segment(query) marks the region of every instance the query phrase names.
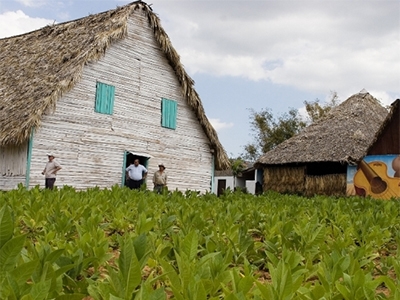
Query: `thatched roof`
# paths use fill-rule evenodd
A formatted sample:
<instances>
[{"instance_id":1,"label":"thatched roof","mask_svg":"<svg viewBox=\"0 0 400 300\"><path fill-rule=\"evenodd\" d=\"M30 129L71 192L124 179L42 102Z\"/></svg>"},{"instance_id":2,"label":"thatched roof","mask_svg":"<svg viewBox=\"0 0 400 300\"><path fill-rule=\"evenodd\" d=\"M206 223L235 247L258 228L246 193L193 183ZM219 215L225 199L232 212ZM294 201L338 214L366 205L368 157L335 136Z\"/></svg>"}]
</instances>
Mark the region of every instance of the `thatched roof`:
<instances>
[{"instance_id":1,"label":"thatched roof","mask_svg":"<svg viewBox=\"0 0 400 300\"><path fill-rule=\"evenodd\" d=\"M352 96L342 103L333 109L323 118L310 125L297 135L287 140L280 144L274 149L261 156L256 162L255 166L268 165L315 162L343 162L352 163L362 158L374 139L376 133L382 124L389 112L372 96L367 92L363 91Z\"/></svg>"},{"instance_id":2,"label":"thatched roof","mask_svg":"<svg viewBox=\"0 0 400 300\"><path fill-rule=\"evenodd\" d=\"M31 130L40 127L43 115L55 109L57 101L62 95L72 89L81 77L82 71L86 64L99 60L113 43L125 38L127 34L127 22L130 15L141 10L147 15L147 19L162 50L176 74L188 103L195 113L210 142L210 146L215 152L216 169L224 169L229 167L229 160L219 140L216 132L207 118L200 98L194 88L194 82L185 71L180 61L180 57L173 47L167 34L161 26L159 18L145 2L137 1L116 9L93 15L73 21L45 27L29 33L0 40L0 111L0 146L11 144L20 144L29 138Z\"/></svg>"},{"instance_id":3,"label":"thatched roof","mask_svg":"<svg viewBox=\"0 0 400 300\"><path fill-rule=\"evenodd\" d=\"M231 169L224 169L226 170L221 170L215 171L215 172L214 176L217 177L228 177L233 176L233 170Z\"/></svg>"}]
</instances>

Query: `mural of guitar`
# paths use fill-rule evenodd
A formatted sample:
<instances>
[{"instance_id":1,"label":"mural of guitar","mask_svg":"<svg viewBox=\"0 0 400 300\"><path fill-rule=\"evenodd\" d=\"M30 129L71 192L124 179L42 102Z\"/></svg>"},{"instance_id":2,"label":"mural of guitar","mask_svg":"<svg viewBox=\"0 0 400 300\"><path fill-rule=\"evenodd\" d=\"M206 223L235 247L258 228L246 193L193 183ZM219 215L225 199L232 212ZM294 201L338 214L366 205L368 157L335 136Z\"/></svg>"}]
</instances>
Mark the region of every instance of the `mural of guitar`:
<instances>
[{"instance_id":1,"label":"mural of guitar","mask_svg":"<svg viewBox=\"0 0 400 300\"><path fill-rule=\"evenodd\" d=\"M359 164L359 168L354 177L354 185L356 189L360 189L364 192L361 193L366 196L368 195L374 198L379 199L384 199L388 200L392 198L400 198L400 178L394 178L388 177L387 172L387 168L386 164L380 161L374 161L367 164L363 159Z\"/></svg>"}]
</instances>

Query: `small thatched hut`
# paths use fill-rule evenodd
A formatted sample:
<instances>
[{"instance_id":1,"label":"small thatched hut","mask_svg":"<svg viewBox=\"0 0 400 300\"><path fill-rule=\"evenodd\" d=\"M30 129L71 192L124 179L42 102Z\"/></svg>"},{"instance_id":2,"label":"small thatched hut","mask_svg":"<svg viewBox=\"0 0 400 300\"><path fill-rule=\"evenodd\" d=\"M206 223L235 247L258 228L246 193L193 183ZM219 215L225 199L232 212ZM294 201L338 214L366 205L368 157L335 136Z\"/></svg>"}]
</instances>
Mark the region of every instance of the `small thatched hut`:
<instances>
[{"instance_id":1,"label":"small thatched hut","mask_svg":"<svg viewBox=\"0 0 400 300\"><path fill-rule=\"evenodd\" d=\"M48 26L32 32L0 40L0 164L0 189L11 189L21 182L28 187L43 184L44 180L41 174L49 151L54 152L62 167L58 175L57 185L70 185L79 189L96 186L107 187L125 182L125 168L132 159L139 158L152 174L161 162L166 165L169 176L168 185L170 189L210 191L214 169L224 169L229 167L229 161L214 129L207 118L201 101L194 87L194 83L182 66L179 56L161 25L158 17L147 4L139 0L122 7L69 22Z\"/></svg>"},{"instance_id":2,"label":"small thatched hut","mask_svg":"<svg viewBox=\"0 0 400 300\"><path fill-rule=\"evenodd\" d=\"M325 117L310 125L297 135L285 141L259 158L255 164L256 169L263 168L263 187L264 191L269 189L281 192L295 193L310 196L315 194L346 195L346 179L347 165L356 162L366 155L368 148L374 140L376 133L389 113L376 99L367 92L363 91L352 96L332 110Z\"/></svg>"}]
</instances>

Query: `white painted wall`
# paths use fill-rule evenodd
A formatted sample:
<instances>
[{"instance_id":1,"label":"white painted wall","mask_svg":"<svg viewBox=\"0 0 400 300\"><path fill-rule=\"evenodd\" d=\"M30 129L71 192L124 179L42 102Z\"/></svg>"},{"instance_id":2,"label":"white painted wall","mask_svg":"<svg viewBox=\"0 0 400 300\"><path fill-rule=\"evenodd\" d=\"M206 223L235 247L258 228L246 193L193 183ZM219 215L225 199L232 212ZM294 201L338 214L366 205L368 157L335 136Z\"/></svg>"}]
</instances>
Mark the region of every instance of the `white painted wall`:
<instances>
[{"instance_id":1,"label":"white painted wall","mask_svg":"<svg viewBox=\"0 0 400 300\"><path fill-rule=\"evenodd\" d=\"M215 189L214 193L216 194L218 191L218 180L226 180L226 189L230 188L233 192L234 188L234 183L233 176L215 176L214 179Z\"/></svg>"},{"instance_id":2,"label":"white painted wall","mask_svg":"<svg viewBox=\"0 0 400 300\"><path fill-rule=\"evenodd\" d=\"M246 183L246 188L249 193L254 194L255 194L255 187L256 181L254 180L247 180Z\"/></svg>"},{"instance_id":3,"label":"white painted wall","mask_svg":"<svg viewBox=\"0 0 400 300\"><path fill-rule=\"evenodd\" d=\"M257 179L257 177L260 182L262 182L262 172L259 171L261 170L255 170L255 179L253 180L244 180L243 178L239 177L234 180L234 176L215 176L214 178L214 182L215 188L213 192L213 193L217 194L218 190L218 180L223 179L227 180L226 181L226 188L231 187L229 188L233 191L235 186L238 187L244 188L245 187L249 193L254 194L255 194L255 191Z\"/></svg>"}]
</instances>

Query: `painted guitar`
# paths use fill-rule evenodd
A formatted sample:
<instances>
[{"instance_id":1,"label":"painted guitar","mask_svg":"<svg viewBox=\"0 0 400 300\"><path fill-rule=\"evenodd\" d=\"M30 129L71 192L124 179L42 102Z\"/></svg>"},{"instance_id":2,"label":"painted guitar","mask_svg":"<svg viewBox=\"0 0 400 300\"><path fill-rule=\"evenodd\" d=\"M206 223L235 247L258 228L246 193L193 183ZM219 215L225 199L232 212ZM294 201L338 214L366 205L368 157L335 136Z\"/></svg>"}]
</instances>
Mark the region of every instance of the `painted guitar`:
<instances>
[{"instance_id":1,"label":"painted guitar","mask_svg":"<svg viewBox=\"0 0 400 300\"><path fill-rule=\"evenodd\" d=\"M387 200L392 198L392 197L396 198L400 197L400 178L392 178L387 176L387 167L385 163L379 161L375 161L367 163L363 160L359 163L359 168L354 177L354 186L359 189L363 190L363 195L368 195L374 198Z\"/></svg>"}]
</instances>

